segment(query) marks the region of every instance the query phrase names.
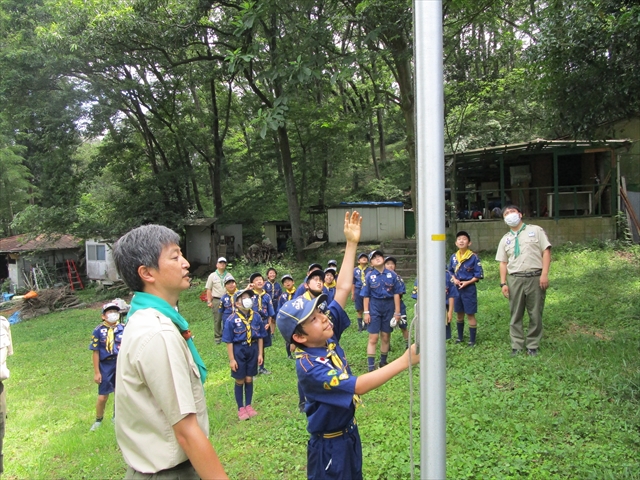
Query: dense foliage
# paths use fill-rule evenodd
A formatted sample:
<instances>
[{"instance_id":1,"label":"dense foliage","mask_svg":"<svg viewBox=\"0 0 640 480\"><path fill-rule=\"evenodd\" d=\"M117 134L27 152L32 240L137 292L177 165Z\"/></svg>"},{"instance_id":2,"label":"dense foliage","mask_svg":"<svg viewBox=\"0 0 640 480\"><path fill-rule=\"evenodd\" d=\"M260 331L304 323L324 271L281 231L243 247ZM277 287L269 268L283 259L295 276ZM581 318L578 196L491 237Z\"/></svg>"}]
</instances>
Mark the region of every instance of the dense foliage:
<instances>
[{"instance_id":1,"label":"dense foliage","mask_svg":"<svg viewBox=\"0 0 640 480\"><path fill-rule=\"evenodd\" d=\"M0 235L21 232L73 233L81 237L114 238L128 228L146 222L160 222L178 229L189 216L214 215L227 223L243 222L248 236L258 235L262 220L291 219L295 247L300 252L311 207L346 200L409 200L415 185L414 92L411 2L384 0L293 1L133 0L125 2L61 0L0 0L0 8L0 178ZM448 151L557 135L591 135L600 123L636 115L640 107L639 7L633 1L591 0L541 2L447 0L443 2L445 85L445 144Z\"/></svg>"}]
</instances>

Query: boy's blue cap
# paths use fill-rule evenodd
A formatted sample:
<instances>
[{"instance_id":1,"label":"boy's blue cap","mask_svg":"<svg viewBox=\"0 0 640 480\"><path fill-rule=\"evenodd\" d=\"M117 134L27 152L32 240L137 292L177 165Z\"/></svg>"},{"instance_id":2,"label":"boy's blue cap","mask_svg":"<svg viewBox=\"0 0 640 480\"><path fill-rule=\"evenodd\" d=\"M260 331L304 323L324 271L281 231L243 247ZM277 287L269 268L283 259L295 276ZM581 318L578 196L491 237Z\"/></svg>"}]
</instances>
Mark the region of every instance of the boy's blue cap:
<instances>
[{"instance_id":1,"label":"boy's blue cap","mask_svg":"<svg viewBox=\"0 0 640 480\"><path fill-rule=\"evenodd\" d=\"M331 267L329 267L324 270L325 275L327 273L331 273L335 276L337 272L335 268Z\"/></svg>"},{"instance_id":2,"label":"boy's blue cap","mask_svg":"<svg viewBox=\"0 0 640 480\"><path fill-rule=\"evenodd\" d=\"M111 303L107 303L102 306L102 314L109 310L115 310L120 311L120 309L119 305L113 302L109 302Z\"/></svg>"},{"instance_id":3,"label":"boy's blue cap","mask_svg":"<svg viewBox=\"0 0 640 480\"><path fill-rule=\"evenodd\" d=\"M252 289L246 288L248 289L241 290L235 293L233 297L234 303L236 303L239 298L244 294L246 293L250 295L251 297L255 296L255 291L254 293Z\"/></svg>"},{"instance_id":4,"label":"boy's blue cap","mask_svg":"<svg viewBox=\"0 0 640 480\"><path fill-rule=\"evenodd\" d=\"M383 252L379 250L373 250L369 255L368 257L369 261L376 255L384 256Z\"/></svg>"},{"instance_id":5,"label":"boy's blue cap","mask_svg":"<svg viewBox=\"0 0 640 480\"><path fill-rule=\"evenodd\" d=\"M324 280L324 271L321 269L317 270L312 271L307 277L306 276L305 283L308 283L310 279L317 276Z\"/></svg>"},{"instance_id":6,"label":"boy's blue cap","mask_svg":"<svg viewBox=\"0 0 640 480\"><path fill-rule=\"evenodd\" d=\"M318 263L314 263L308 266L308 272L310 272L313 270L322 270L322 265L321 265Z\"/></svg>"},{"instance_id":7,"label":"boy's blue cap","mask_svg":"<svg viewBox=\"0 0 640 480\"><path fill-rule=\"evenodd\" d=\"M225 279L224 284L225 285L230 282L235 282L235 278L231 275L227 275Z\"/></svg>"},{"instance_id":8,"label":"boy's blue cap","mask_svg":"<svg viewBox=\"0 0 640 480\"><path fill-rule=\"evenodd\" d=\"M284 280L289 279L293 281L294 280L292 276L290 274L286 274L281 277L281 282L284 282Z\"/></svg>"},{"instance_id":9,"label":"boy's blue cap","mask_svg":"<svg viewBox=\"0 0 640 480\"><path fill-rule=\"evenodd\" d=\"M367 258L368 260L368 255L364 252L362 252L358 255L357 260L358 260L363 257Z\"/></svg>"},{"instance_id":10,"label":"boy's blue cap","mask_svg":"<svg viewBox=\"0 0 640 480\"><path fill-rule=\"evenodd\" d=\"M255 279L259 277L264 279L263 275L257 271L250 276L250 283L253 283Z\"/></svg>"},{"instance_id":11,"label":"boy's blue cap","mask_svg":"<svg viewBox=\"0 0 640 480\"><path fill-rule=\"evenodd\" d=\"M393 257L391 256L389 256L384 259L384 263L388 262L386 261L391 261L395 264L397 264L397 260Z\"/></svg>"},{"instance_id":12,"label":"boy's blue cap","mask_svg":"<svg viewBox=\"0 0 640 480\"><path fill-rule=\"evenodd\" d=\"M330 259L332 260L329 260L327 265L330 266L336 266L338 265L336 260L334 259Z\"/></svg>"},{"instance_id":13,"label":"boy's blue cap","mask_svg":"<svg viewBox=\"0 0 640 480\"><path fill-rule=\"evenodd\" d=\"M276 319L277 326L282 335L287 342L291 342L293 333L296 327L310 317L318 307L323 311L326 309L327 295L322 294L315 298L309 300L301 296L285 303L279 310Z\"/></svg>"}]
</instances>

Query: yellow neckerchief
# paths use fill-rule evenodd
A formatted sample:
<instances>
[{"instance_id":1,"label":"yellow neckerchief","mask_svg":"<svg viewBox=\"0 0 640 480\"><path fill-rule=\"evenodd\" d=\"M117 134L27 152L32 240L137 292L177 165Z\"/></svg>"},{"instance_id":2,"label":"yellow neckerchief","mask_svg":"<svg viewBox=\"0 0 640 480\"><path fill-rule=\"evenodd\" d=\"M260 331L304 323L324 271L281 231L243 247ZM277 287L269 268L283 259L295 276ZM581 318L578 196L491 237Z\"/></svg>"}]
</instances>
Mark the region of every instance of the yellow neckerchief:
<instances>
[{"instance_id":1,"label":"yellow neckerchief","mask_svg":"<svg viewBox=\"0 0 640 480\"><path fill-rule=\"evenodd\" d=\"M361 282L364 284L365 282L365 273L366 267L362 268L359 264L356 268L358 268L360 271Z\"/></svg>"},{"instance_id":2,"label":"yellow neckerchief","mask_svg":"<svg viewBox=\"0 0 640 480\"><path fill-rule=\"evenodd\" d=\"M454 273L457 273L463 262L469 259L473 254L472 250L467 249L467 250L463 255L459 249L455 254L457 262Z\"/></svg>"},{"instance_id":3,"label":"yellow neckerchief","mask_svg":"<svg viewBox=\"0 0 640 480\"><path fill-rule=\"evenodd\" d=\"M261 314L262 310L262 298L266 292L264 289L260 292L257 292L254 288L253 292L258 296L258 310Z\"/></svg>"},{"instance_id":4,"label":"yellow neckerchief","mask_svg":"<svg viewBox=\"0 0 640 480\"><path fill-rule=\"evenodd\" d=\"M335 288L336 286L336 282L334 278L334 281L328 284L326 283L324 283L324 286L328 289Z\"/></svg>"},{"instance_id":5,"label":"yellow neckerchief","mask_svg":"<svg viewBox=\"0 0 640 480\"><path fill-rule=\"evenodd\" d=\"M346 380L350 376L346 367L336 350L336 342L331 342L327 344L327 352L326 356L338 372L333 371L334 375L329 384L325 384L325 388L329 390L331 386L337 386L341 380ZM354 393L353 400L356 408L362 406L362 400L360 395ZM305 355L309 355L305 351L297 347L294 353L297 360Z\"/></svg>"},{"instance_id":6,"label":"yellow neckerchief","mask_svg":"<svg viewBox=\"0 0 640 480\"><path fill-rule=\"evenodd\" d=\"M303 297L304 298L308 300L313 300L316 298L310 290L306 290L304 294L302 295Z\"/></svg>"},{"instance_id":7,"label":"yellow neckerchief","mask_svg":"<svg viewBox=\"0 0 640 480\"><path fill-rule=\"evenodd\" d=\"M230 298L231 310L233 311L235 310L235 306L233 301L233 297L238 290L236 285L236 287L233 292L229 293L227 290L226 293ZM220 303L222 306L222 299Z\"/></svg>"},{"instance_id":8,"label":"yellow neckerchief","mask_svg":"<svg viewBox=\"0 0 640 480\"><path fill-rule=\"evenodd\" d=\"M289 289L285 289L285 293L287 294L287 301L288 301L292 299L294 294L295 294L296 289L295 285Z\"/></svg>"},{"instance_id":9,"label":"yellow neckerchief","mask_svg":"<svg viewBox=\"0 0 640 480\"><path fill-rule=\"evenodd\" d=\"M238 309L236 312L237 316L241 319L244 324L246 328L246 334L247 342L250 346L252 342L252 334L251 321L252 323L254 313L253 310L249 310L249 316L247 319Z\"/></svg>"},{"instance_id":10,"label":"yellow neckerchief","mask_svg":"<svg viewBox=\"0 0 640 480\"><path fill-rule=\"evenodd\" d=\"M103 325L108 328L105 348L106 348L107 352L113 354L114 352L115 337L114 332L116 326L118 322L111 324L106 321L103 321Z\"/></svg>"}]
</instances>

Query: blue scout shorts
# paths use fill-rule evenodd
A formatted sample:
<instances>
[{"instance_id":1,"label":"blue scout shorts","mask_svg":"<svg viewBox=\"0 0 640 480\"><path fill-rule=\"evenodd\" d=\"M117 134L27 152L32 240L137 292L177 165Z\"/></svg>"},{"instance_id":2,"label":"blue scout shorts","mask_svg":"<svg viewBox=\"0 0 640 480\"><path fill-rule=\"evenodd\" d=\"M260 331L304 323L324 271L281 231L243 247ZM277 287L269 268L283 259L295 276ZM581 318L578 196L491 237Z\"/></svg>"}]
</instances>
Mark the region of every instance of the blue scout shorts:
<instances>
[{"instance_id":1,"label":"blue scout shorts","mask_svg":"<svg viewBox=\"0 0 640 480\"><path fill-rule=\"evenodd\" d=\"M390 324L391 319L394 315L395 311L395 306L393 298L384 299L370 298L369 306L370 316L370 322L367 328L368 333L373 334L377 334L381 332L387 333L391 333L392 330Z\"/></svg>"},{"instance_id":2,"label":"blue scout shorts","mask_svg":"<svg viewBox=\"0 0 640 480\"><path fill-rule=\"evenodd\" d=\"M457 295L454 300L454 310L456 313L475 314L477 311L477 292L475 284L471 284L473 285L468 286L461 290L458 290ZM457 288L455 285L453 288Z\"/></svg>"},{"instance_id":3,"label":"blue scout shorts","mask_svg":"<svg viewBox=\"0 0 640 480\"><path fill-rule=\"evenodd\" d=\"M241 343L233 343L233 349L234 357L238 365L238 367L236 371L231 370L231 377L235 379L245 379L245 377L250 377L257 376L258 372L258 358L259 350L257 340L250 345L245 342Z\"/></svg>"},{"instance_id":4,"label":"blue scout shorts","mask_svg":"<svg viewBox=\"0 0 640 480\"><path fill-rule=\"evenodd\" d=\"M354 419L349 426L342 431L333 433L312 435L308 443L307 461L307 480L362 480L362 447L357 425Z\"/></svg>"},{"instance_id":5,"label":"blue scout shorts","mask_svg":"<svg viewBox=\"0 0 640 480\"><path fill-rule=\"evenodd\" d=\"M98 387L98 395L108 395L114 392L115 390L117 356L113 356L99 362L99 368L102 378L102 380Z\"/></svg>"},{"instance_id":6,"label":"blue scout shorts","mask_svg":"<svg viewBox=\"0 0 640 480\"><path fill-rule=\"evenodd\" d=\"M354 298L355 310L358 311L363 311L364 309L363 297L360 295L361 289L359 288L355 288L354 291Z\"/></svg>"}]
</instances>

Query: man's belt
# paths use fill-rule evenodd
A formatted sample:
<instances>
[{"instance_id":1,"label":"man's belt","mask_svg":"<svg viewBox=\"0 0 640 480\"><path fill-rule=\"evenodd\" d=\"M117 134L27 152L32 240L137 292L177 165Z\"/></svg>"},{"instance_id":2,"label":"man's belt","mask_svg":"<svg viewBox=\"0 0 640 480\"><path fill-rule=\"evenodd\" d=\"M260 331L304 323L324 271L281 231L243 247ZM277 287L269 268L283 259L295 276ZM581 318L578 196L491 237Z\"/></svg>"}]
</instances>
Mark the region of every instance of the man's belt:
<instances>
[{"instance_id":1,"label":"man's belt","mask_svg":"<svg viewBox=\"0 0 640 480\"><path fill-rule=\"evenodd\" d=\"M355 417L354 417L348 425L348 426L341 430L334 432L327 433L321 434L316 434L326 439L336 438L348 433L354 429L357 424Z\"/></svg>"},{"instance_id":2,"label":"man's belt","mask_svg":"<svg viewBox=\"0 0 640 480\"><path fill-rule=\"evenodd\" d=\"M536 277L541 276L542 270L540 269L541 270L537 270L525 272L517 272L510 274L511 276L518 277Z\"/></svg>"}]
</instances>

